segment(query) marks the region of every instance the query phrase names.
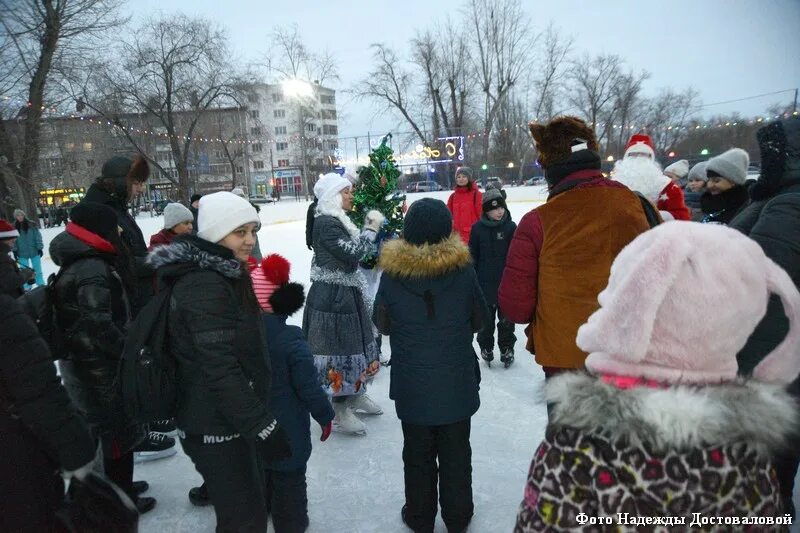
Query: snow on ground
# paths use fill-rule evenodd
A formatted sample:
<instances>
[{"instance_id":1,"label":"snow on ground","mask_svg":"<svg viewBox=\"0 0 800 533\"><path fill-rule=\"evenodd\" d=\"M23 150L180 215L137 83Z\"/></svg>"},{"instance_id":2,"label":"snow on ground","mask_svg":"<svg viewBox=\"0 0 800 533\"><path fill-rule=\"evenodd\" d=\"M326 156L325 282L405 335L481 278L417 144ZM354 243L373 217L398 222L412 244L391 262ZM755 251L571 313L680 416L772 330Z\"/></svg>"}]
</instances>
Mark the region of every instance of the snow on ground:
<instances>
[{"instance_id":1,"label":"snow on ground","mask_svg":"<svg viewBox=\"0 0 800 533\"><path fill-rule=\"evenodd\" d=\"M388 399L389 369L384 367L369 388L369 394L384 410L383 416L365 417L368 434L364 437L352 437L334 433L326 443L319 443L320 428L312 423L313 452L308 465L309 533L332 531L398 533L407 531L399 516L404 499L402 456L402 430L392 402ZM532 455L544 435L546 411L541 395L544 375L525 349L524 326L517 326L516 363L508 370L498 363L490 369L482 362L481 407L472 420L473 482L475 513L470 530L478 533L512 531ZM141 518L141 531L186 532L201 533L214 531L215 520L212 508L195 508L187 498L188 490L202 481L187 456L180 450L177 456L135 466L135 479L147 480L152 487L147 494L159 500L156 509ZM263 205L260 214L263 225L259 237L262 253L281 253L292 263L292 279L308 285L311 255L305 244L305 217L309 202L286 198L279 203ZM508 206L516 223L531 209L545 201L547 191L542 187L508 188ZM163 217L150 217L146 212L137 219L146 239L162 228ZM62 227L42 230L45 245L44 268L46 275L57 270L47 251L50 239L62 231ZM408 194L408 203L423 197L434 197L446 201L449 191ZM441 519L437 518L436 533L444 533L446 529ZM301 325L301 311L290 319L290 323ZM384 337L384 351L389 351L389 339Z\"/></svg>"}]
</instances>

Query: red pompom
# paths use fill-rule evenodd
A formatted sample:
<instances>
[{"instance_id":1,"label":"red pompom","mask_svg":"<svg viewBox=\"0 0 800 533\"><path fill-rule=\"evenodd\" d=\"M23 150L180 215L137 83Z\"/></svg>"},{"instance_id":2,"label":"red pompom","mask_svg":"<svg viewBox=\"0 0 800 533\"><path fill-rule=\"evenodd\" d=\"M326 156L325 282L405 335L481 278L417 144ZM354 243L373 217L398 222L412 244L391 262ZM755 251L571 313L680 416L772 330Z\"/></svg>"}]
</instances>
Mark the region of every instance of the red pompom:
<instances>
[{"instance_id":1,"label":"red pompom","mask_svg":"<svg viewBox=\"0 0 800 533\"><path fill-rule=\"evenodd\" d=\"M271 254L262 260L261 267L267 280L277 285L282 285L288 283L290 272L290 264L287 259L280 255L276 254Z\"/></svg>"}]
</instances>

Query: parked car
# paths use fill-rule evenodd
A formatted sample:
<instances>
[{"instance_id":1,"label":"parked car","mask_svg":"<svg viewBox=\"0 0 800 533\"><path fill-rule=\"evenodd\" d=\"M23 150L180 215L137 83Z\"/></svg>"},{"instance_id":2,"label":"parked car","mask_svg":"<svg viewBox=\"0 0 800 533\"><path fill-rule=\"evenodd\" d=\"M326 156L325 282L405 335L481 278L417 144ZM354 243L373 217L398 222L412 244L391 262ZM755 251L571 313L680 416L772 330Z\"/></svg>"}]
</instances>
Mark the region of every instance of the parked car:
<instances>
[{"instance_id":1,"label":"parked car","mask_svg":"<svg viewBox=\"0 0 800 533\"><path fill-rule=\"evenodd\" d=\"M271 196L261 195L252 195L249 197L249 201L254 204L261 204L272 203L277 200Z\"/></svg>"},{"instance_id":2,"label":"parked car","mask_svg":"<svg viewBox=\"0 0 800 533\"><path fill-rule=\"evenodd\" d=\"M443 190L441 185L434 181L430 180L431 181L419 181L408 184L406 188L406 192L426 192L439 191Z\"/></svg>"},{"instance_id":3,"label":"parked car","mask_svg":"<svg viewBox=\"0 0 800 533\"><path fill-rule=\"evenodd\" d=\"M503 184L502 180L498 177L487 177L485 185L485 189L489 189L494 188L499 190L503 188Z\"/></svg>"},{"instance_id":4,"label":"parked car","mask_svg":"<svg viewBox=\"0 0 800 533\"><path fill-rule=\"evenodd\" d=\"M525 185L530 186L542 185L546 183L546 181L544 177L533 177L525 181Z\"/></svg>"}]
</instances>

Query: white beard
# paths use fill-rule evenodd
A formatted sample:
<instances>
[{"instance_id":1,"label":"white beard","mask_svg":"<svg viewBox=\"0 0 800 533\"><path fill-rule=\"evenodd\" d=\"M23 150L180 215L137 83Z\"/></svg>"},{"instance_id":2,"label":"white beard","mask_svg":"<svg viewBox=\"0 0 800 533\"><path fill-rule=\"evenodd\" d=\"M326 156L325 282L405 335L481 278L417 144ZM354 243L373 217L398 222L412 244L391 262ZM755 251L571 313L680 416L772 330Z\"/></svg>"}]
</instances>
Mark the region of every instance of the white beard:
<instances>
[{"instance_id":1,"label":"white beard","mask_svg":"<svg viewBox=\"0 0 800 533\"><path fill-rule=\"evenodd\" d=\"M648 158L638 157L633 158L624 158L616 162L612 175L612 179L627 186L630 189L640 193L653 203L657 202L662 191L671 180L664 175L659 165L654 161Z\"/></svg>"}]
</instances>

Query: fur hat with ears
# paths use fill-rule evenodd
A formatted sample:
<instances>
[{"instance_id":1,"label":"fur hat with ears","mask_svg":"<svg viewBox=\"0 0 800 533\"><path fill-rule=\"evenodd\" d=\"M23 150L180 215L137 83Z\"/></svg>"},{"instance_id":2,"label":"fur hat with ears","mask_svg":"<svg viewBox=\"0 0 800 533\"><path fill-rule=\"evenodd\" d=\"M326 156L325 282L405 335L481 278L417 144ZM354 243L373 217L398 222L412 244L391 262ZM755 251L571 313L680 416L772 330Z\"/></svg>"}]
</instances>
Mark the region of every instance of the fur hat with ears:
<instances>
[{"instance_id":1,"label":"fur hat with ears","mask_svg":"<svg viewBox=\"0 0 800 533\"><path fill-rule=\"evenodd\" d=\"M573 147L584 143L589 150L597 152L599 148L594 131L587 123L577 117L569 116L560 116L546 124L530 123L529 128L539 154L539 162L544 168L567 159L574 152Z\"/></svg>"},{"instance_id":2,"label":"fur hat with ears","mask_svg":"<svg viewBox=\"0 0 800 533\"><path fill-rule=\"evenodd\" d=\"M279 315L290 316L303 307L305 299L304 288L300 283L289 282L290 264L284 257L277 254L271 254L263 259L259 265L254 259L251 265L251 276L256 296L260 306L265 312L272 313Z\"/></svg>"},{"instance_id":3,"label":"fur hat with ears","mask_svg":"<svg viewBox=\"0 0 800 533\"><path fill-rule=\"evenodd\" d=\"M734 380L738 372L737 355L765 314L771 293L780 296L789 324L789 330L782 342L755 367L751 377L762 382L791 383L800 372L800 294L787 273L766 256L759 245L741 233L726 226L677 221L661 225L642 234L623 249L612 264L608 287L597 296L601 307L577 330L577 345L588 354L585 365L592 373L644 378L669 383L716 383Z\"/></svg>"},{"instance_id":4,"label":"fur hat with ears","mask_svg":"<svg viewBox=\"0 0 800 533\"><path fill-rule=\"evenodd\" d=\"M142 156L138 156L131 158L119 156L115 156L105 162L101 171L101 176L97 178L97 182L110 193L127 200L129 192L130 185L135 182L141 183L147 181L150 175L150 169L148 163Z\"/></svg>"}]
</instances>

